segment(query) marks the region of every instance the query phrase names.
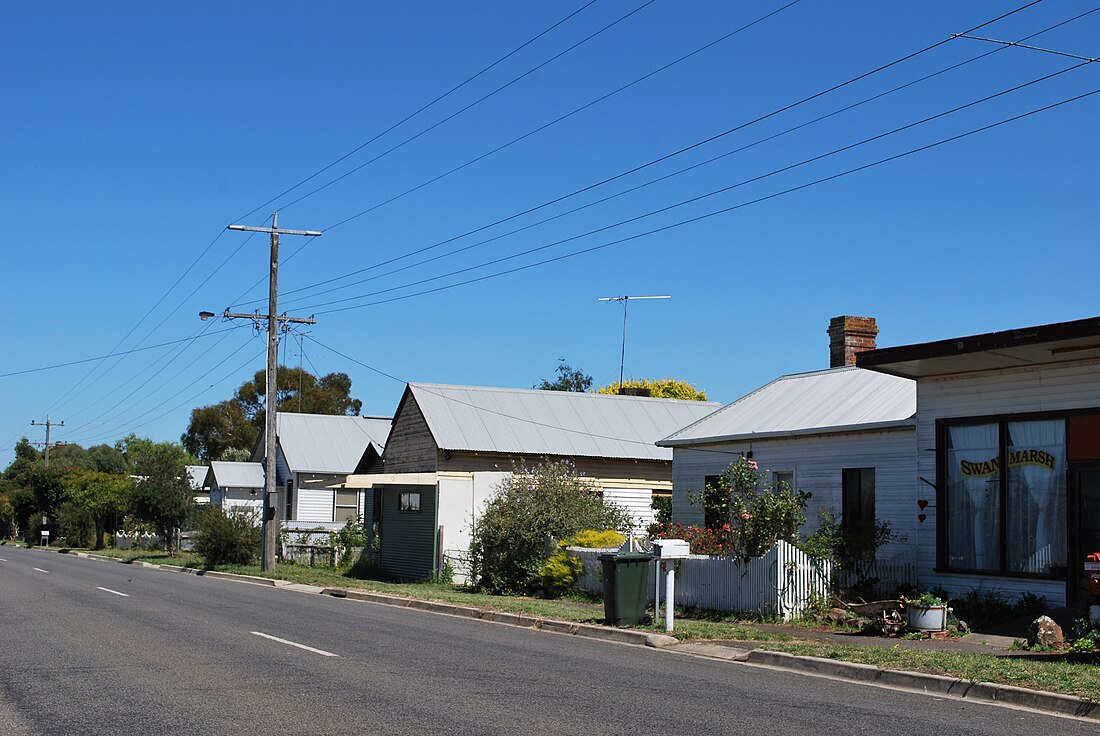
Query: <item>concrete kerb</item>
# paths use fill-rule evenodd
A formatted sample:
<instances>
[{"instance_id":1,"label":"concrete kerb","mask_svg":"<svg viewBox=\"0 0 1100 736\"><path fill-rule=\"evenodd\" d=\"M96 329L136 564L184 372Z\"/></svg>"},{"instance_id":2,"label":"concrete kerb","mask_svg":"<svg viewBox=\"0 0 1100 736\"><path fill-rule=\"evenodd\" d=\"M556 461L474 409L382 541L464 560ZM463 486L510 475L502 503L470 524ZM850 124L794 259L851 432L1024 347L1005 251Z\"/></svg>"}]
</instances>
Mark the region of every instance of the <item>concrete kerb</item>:
<instances>
[{"instance_id":1,"label":"concrete kerb","mask_svg":"<svg viewBox=\"0 0 1100 736\"><path fill-rule=\"evenodd\" d=\"M954 698L997 703L1074 717L1100 720L1100 704L1072 696L992 683L976 682L926 673L884 669L872 665L790 654L757 649L749 652L745 662L794 671L804 672L888 687L901 690Z\"/></svg>"}]
</instances>

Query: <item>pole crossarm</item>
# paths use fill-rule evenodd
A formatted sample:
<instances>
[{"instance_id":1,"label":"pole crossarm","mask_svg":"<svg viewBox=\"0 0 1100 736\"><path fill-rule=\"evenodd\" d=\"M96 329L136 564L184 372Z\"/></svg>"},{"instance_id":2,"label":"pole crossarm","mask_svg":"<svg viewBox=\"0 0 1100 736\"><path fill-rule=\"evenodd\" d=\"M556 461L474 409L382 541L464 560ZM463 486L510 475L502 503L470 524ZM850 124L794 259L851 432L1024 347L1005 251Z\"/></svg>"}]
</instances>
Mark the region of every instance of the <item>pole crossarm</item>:
<instances>
[{"instance_id":1,"label":"pole crossarm","mask_svg":"<svg viewBox=\"0 0 1100 736\"><path fill-rule=\"evenodd\" d=\"M320 231L285 229L274 227L248 226L244 225L232 224L227 226L227 229L232 230L252 232L259 232L271 234L282 234L304 236L317 237L324 234Z\"/></svg>"},{"instance_id":2,"label":"pole crossarm","mask_svg":"<svg viewBox=\"0 0 1100 736\"><path fill-rule=\"evenodd\" d=\"M240 319L269 320L271 315L264 315L257 313L236 313L226 309L221 316L225 319ZM312 325L316 324L316 319L312 316L307 318L293 317L288 316L284 313L283 315L278 315L275 319L279 322L287 323L306 324Z\"/></svg>"}]
</instances>

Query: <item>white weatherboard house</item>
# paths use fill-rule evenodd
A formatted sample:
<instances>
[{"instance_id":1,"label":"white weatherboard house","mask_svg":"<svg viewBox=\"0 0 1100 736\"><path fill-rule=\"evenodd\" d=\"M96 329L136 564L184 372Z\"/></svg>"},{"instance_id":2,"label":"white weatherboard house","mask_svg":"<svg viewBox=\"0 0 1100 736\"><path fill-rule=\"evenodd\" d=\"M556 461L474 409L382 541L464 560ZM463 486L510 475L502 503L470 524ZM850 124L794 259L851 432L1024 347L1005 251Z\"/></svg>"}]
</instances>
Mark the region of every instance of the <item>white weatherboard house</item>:
<instances>
[{"instance_id":1,"label":"white weatherboard house","mask_svg":"<svg viewBox=\"0 0 1100 736\"><path fill-rule=\"evenodd\" d=\"M570 460L606 499L629 510L640 528L652 521L652 496L671 493L671 450L655 446L655 441L719 408L715 403L613 395L412 383L407 386L393 421L381 462L368 463L367 473L349 476L345 487L371 489L371 518L379 534L379 561L384 570L401 579L423 579L442 566L445 559L451 562L460 578L464 577L472 524L493 492L517 462L531 465L548 460Z\"/></svg>"},{"instance_id":2,"label":"white weatherboard house","mask_svg":"<svg viewBox=\"0 0 1100 736\"><path fill-rule=\"evenodd\" d=\"M204 490L205 479L208 471L208 466L196 465L187 465L186 469L191 488L195 495L194 497L197 504L204 505L210 503L209 491Z\"/></svg>"},{"instance_id":3,"label":"white weatherboard house","mask_svg":"<svg viewBox=\"0 0 1100 736\"><path fill-rule=\"evenodd\" d=\"M709 484L713 484L725 468L740 457L752 458L773 482L786 481L792 488L813 493L807 510L809 527L815 527L821 510L830 510L852 534L868 533L876 519L889 521L899 538L880 551L880 559L903 559L914 554L918 511L914 505L916 383L910 379L881 374L851 366L857 351L874 346L875 320L861 317L838 317L830 324L833 369L782 376L657 443L673 449L673 522L702 525L707 521L697 495Z\"/></svg>"},{"instance_id":4,"label":"white weatherboard house","mask_svg":"<svg viewBox=\"0 0 1100 736\"><path fill-rule=\"evenodd\" d=\"M234 462L212 461L207 471L203 486L210 489L210 503L227 511L233 508L243 508L260 512L262 508L262 492L264 484L264 472L261 464L253 462Z\"/></svg>"},{"instance_id":5,"label":"white weatherboard house","mask_svg":"<svg viewBox=\"0 0 1100 736\"><path fill-rule=\"evenodd\" d=\"M1100 551L1100 317L863 352L857 360L861 368L917 382L916 469L909 487L914 499L923 503L925 522L919 525L916 539L920 579L957 592L978 588L999 590L1010 596L1026 592L1045 596L1053 606L1080 602L1084 556Z\"/></svg>"},{"instance_id":6,"label":"white weatherboard house","mask_svg":"<svg viewBox=\"0 0 1100 736\"><path fill-rule=\"evenodd\" d=\"M289 526L303 529L320 527L339 528L348 520L364 513L363 492L356 488L333 488L333 484L342 483L347 475L354 473L371 457L377 457L381 454L390 425L390 418L307 414L281 412L277 415L276 462L276 485L280 494L280 516ZM264 436L262 432L252 457L255 462L263 462Z\"/></svg>"}]
</instances>

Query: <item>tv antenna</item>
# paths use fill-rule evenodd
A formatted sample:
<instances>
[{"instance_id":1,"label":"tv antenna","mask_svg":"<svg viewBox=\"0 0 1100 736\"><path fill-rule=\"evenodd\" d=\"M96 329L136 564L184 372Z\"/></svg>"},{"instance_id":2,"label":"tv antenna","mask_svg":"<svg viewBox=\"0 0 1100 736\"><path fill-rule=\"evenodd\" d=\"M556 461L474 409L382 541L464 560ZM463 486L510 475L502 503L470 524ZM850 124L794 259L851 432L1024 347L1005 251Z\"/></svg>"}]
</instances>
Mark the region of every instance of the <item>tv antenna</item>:
<instances>
[{"instance_id":1,"label":"tv antenna","mask_svg":"<svg viewBox=\"0 0 1100 736\"><path fill-rule=\"evenodd\" d=\"M605 302L620 302L623 307L623 331L620 366L620 377L618 387L620 393L622 392L624 379L625 349L627 330L627 321L628 301L633 300L660 299L670 299L671 295L641 296L635 296L619 295L621 296L600 298L597 300Z\"/></svg>"}]
</instances>

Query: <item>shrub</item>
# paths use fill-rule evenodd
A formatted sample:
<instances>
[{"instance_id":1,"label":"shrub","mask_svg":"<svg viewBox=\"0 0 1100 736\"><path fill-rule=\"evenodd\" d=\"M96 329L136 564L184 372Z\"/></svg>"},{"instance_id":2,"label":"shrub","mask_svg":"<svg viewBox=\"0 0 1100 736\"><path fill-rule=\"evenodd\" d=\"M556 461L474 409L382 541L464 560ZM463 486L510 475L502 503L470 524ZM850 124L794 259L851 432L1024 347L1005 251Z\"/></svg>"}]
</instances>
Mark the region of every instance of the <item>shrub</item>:
<instances>
[{"instance_id":1,"label":"shrub","mask_svg":"<svg viewBox=\"0 0 1100 736\"><path fill-rule=\"evenodd\" d=\"M492 594L530 593L542 587L540 568L555 546L553 541L567 538L587 529L611 529L627 532L631 525L630 514L619 508L605 503L593 490L588 480L578 475L570 462L547 462L532 468L519 466L499 486L475 524L471 545L471 573L479 588Z\"/></svg>"},{"instance_id":2,"label":"shrub","mask_svg":"<svg viewBox=\"0 0 1100 736\"><path fill-rule=\"evenodd\" d=\"M853 535L845 535L841 524L832 511L826 509L821 512L819 527L808 536L801 546L804 552L814 557L831 560L834 564L834 578L838 577L836 573L845 572L850 574L852 584L850 594L865 597L875 597L880 580L871 575L879 549L898 537L893 532L889 522L876 519L873 531L869 538Z\"/></svg>"},{"instance_id":3,"label":"shrub","mask_svg":"<svg viewBox=\"0 0 1100 736\"><path fill-rule=\"evenodd\" d=\"M217 506L212 506L203 510L198 520L198 529L194 541L194 550L203 558L205 566L209 569L222 564L250 564L259 557L262 541L262 532L257 513L253 510L234 508L227 513Z\"/></svg>"},{"instance_id":4,"label":"shrub","mask_svg":"<svg viewBox=\"0 0 1100 736\"><path fill-rule=\"evenodd\" d=\"M785 481L775 485L759 470L756 461L740 458L728 466L719 479L717 486L709 486L692 501L702 500L708 529L698 534L706 545L721 549L723 552L700 552L704 554L727 554L746 562L765 553L780 540L797 543L800 527L806 522L805 509L811 494L793 490Z\"/></svg>"},{"instance_id":5,"label":"shrub","mask_svg":"<svg viewBox=\"0 0 1100 736\"><path fill-rule=\"evenodd\" d=\"M71 501L66 501L58 508L56 518L56 526L58 538L52 541L57 543L64 538L64 544L70 547L86 548L91 546L96 529L95 523L91 513L79 504Z\"/></svg>"},{"instance_id":6,"label":"shrub","mask_svg":"<svg viewBox=\"0 0 1100 736\"><path fill-rule=\"evenodd\" d=\"M626 536L614 530L585 530L559 543L558 547L543 564L538 573L542 580L545 594L553 597L572 587L583 570L583 560L567 551L568 546L590 549L599 549L618 548L625 542Z\"/></svg>"},{"instance_id":7,"label":"shrub","mask_svg":"<svg viewBox=\"0 0 1100 736\"><path fill-rule=\"evenodd\" d=\"M342 553L342 559L351 563L350 548L362 548L367 546L368 538L367 532L364 526L362 516L357 515L348 519L342 528L330 534L330 544L335 548L339 548Z\"/></svg>"},{"instance_id":8,"label":"shrub","mask_svg":"<svg viewBox=\"0 0 1100 736\"><path fill-rule=\"evenodd\" d=\"M1015 601L1011 602L1003 593L993 590L973 589L962 595L952 597L951 602L957 616L966 621L972 629L982 629L1023 617L1035 617L1047 610L1047 602L1044 597L1025 592Z\"/></svg>"}]
</instances>

